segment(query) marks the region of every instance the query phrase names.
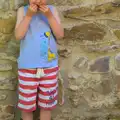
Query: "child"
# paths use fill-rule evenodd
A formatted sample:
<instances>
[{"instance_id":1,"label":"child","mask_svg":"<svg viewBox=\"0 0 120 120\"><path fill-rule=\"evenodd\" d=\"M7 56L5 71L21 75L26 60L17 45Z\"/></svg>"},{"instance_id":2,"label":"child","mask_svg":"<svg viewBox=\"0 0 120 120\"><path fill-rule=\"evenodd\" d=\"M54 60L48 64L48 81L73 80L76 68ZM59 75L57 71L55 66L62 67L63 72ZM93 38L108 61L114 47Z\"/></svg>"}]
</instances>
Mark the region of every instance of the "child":
<instances>
[{"instance_id":1,"label":"child","mask_svg":"<svg viewBox=\"0 0 120 120\"><path fill-rule=\"evenodd\" d=\"M57 51L56 38L61 39L64 35L64 31L61 25L57 10L56 10L54 6L50 5L46 5L47 0L29 0L29 5L19 8L17 14L17 21L15 31L15 35L17 40L21 40L20 49L20 55L18 59L18 64L19 92L19 96L18 107L22 112L22 119L25 120L33 120L33 116L32 112L36 110L36 101L38 102L37 103L40 108L40 120L51 120L51 112L55 107L57 103L57 97L58 91L57 93L58 83L57 79L58 69L58 58Z\"/></svg>"}]
</instances>

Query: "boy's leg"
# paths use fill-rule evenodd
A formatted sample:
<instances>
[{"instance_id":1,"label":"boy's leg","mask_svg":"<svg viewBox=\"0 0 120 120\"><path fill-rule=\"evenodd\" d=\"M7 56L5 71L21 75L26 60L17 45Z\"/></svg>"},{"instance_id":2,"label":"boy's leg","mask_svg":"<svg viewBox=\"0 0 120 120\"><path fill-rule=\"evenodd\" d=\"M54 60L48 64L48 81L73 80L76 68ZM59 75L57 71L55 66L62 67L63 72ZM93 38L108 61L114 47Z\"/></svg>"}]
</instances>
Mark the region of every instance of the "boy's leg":
<instances>
[{"instance_id":1,"label":"boy's leg","mask_svg":"<svg viewBox=\"0 0 120 120\"><path fill-rule=\"evenodd\" d=\"M51 111L55 108L57 104L58 88L58 79L57 81L58 75L58 67L54 68L49 68L44 70L44 71L46 75L44 77L40 78L39 94L38 97L38 105L40 108L40 120L51 120Z\"/></svg>"},{"instance_id":2,"label":"boy's leg","mask_svg":"<svg viewBox=\"0 0 120 120\"><path fill-rule=\"evenodd\" d=\"M18 71L19 87L19 94L18 107L22 112L21 111L22 115L22 119L25 120L33 120L33 114L32 112L36 110L36 102L37 90L38 82L34 76L35 76L35 70L20 70Z\"/></svg>"},{"instance_id":3,"label":"boy's leg","mask_svg":"<svg viewBox=\"0 0 120 120\"><path fill-rule=\"evenodd\" d=\"M51 112L52 111L48 110L41 109L40 112L40 120L51 120Z\"/></svg>"},{"instance_id":4,"label":"boy's leg","mask_svg":"<svg viewBox=\"0 0 120 120\"><path fill-rule=\"evenodd\" d=\"M31 112L26 112L22 111L22 119L25 120L33 120L33 113Z\"/></svg>"}]
</instances>

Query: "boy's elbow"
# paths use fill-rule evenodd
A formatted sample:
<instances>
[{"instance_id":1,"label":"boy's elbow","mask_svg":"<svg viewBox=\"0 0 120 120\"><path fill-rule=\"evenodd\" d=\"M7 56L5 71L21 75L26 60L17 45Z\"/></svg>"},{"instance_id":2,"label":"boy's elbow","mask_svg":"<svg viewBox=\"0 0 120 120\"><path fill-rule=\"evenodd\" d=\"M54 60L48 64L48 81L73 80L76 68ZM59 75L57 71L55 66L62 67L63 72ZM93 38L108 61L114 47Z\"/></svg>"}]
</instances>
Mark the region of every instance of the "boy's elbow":
<instances>
[{"instance_id":1,"label":"boy's elbow","mask_svg":"<svg viewBox=\"0 0 120 120\"><path fill-rule=\"evenodd\" d=\"M16 40L20 40L20 37L16 35L15 34L15 38Z\"/></svg>"},{"instance_id":2,"label":"boy's elbow","mask_svg":"<svg viewBox=\"0 0 120 120\"><path fill-rule=\"evenodd\" d=\"M57 37L59 39L65 38L64 37L64 31L62 31L62 33L61 31Z\"/></svg>"},{"instance_id":3,"label":"boy's elbow","mask_svg":"<svg viewBox=\"0 0 120 120\"><path fill-rule=\"evenodd\" d=\"M15 36L16 40L21 40L22 38L22 36L17 34L15 31Z\"/></svg>"},{"instance_id":4,"label":"boy's elbow","mask_svg":"<svg viewBox=\"0 0 120 120\"><path fill-rule=\"evenodd\" d=\"M59 39L65 38L64 37L64 33L59 35Z\"/></svg>"},{"instance_id":5,"label":"boy's elbow","mask_svg":"<svg viewBox=\"0 0 120 120\"><path fill-rule=\"evenodd\" d=\"M64 36L64 30L60 35L61 38L65 37Z\"/></svg>"}]
</instances>

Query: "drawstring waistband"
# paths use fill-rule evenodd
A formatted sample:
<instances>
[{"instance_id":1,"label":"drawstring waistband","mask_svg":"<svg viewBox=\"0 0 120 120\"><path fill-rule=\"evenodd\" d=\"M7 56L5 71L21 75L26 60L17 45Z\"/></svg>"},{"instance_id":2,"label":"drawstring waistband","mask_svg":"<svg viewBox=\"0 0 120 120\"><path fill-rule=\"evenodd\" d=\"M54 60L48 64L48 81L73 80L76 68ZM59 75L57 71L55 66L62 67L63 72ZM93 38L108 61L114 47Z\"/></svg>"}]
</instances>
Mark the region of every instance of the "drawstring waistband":
<instances>
[{"instance_id":1,"label":"drawstring waistband","mask_svg":"<svg viewBox=\"0 0 120 120\"><path fill-rule=\"evenodd\" d=\"M37 67L36 78L40 78L45 76L44 69L38 68Z\"/></svg>"}]
</instances>

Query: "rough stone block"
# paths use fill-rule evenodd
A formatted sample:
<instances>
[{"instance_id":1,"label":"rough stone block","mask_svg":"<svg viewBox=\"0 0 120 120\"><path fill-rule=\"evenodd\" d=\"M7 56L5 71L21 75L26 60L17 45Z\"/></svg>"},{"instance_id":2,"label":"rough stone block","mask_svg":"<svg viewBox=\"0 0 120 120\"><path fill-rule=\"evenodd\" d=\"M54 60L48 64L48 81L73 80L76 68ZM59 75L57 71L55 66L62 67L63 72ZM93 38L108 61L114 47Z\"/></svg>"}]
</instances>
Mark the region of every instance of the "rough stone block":
<instances>
[{"instance_id":1,"label":"rough stone block","mask_svg":"<svg viewBox=\"0 0 120 120\"><path fill-rule=\"evenodd\" d=\"M12 70L12 63L10 61L6 60L0 60L0 71L5 71Z\"/></svg>"},{"instance_id":2,"label":"rough stone block","mask_svg":"<svg viewBox=\"0 0 120 120\"><path fill-rule=\"evenodd\" d=\"M16 56L10 55L5 52L1 52L0 55L1 60L2 59L9 60L13 62L16 62L17 60Z\"/></svg>"},{"instance_id":3,"label":"rough stone block","mask_svg":"<svg viewBox=\"0 0 120 120\"><path fill-rule=\"evenodd\" d=\"M11 11L3 12L5 11L0 11L0 31L1 33L6 35L7 33L7 35L12 33L14 30L15 25L16 21L16 15L15 11ZM9 39L10 39L10 38L9 37Z\"/></svg>"},{"instance_id":4,"label":"rough stone block","mask_svg":"<svg viewBox=\"0 0 120 120\"><path fill-rule=\"evenodd\" d=\"M1 95L0 96L0 101L5 100L7 97L7 95L3 94Z\"/></svg>"},{"instance_id":5,"label":"rough stone block","mask_svg":"<svg viewBox=\"0 0 120 120\"><path fill-rule=\"evenodd\" d=\"M113 71L113 76L115 85L117 85L117 90L120 91L120 72L116 70Z\"/></svg>"},{"instance_id":6,"label":"rough stone block","mask_svg":"<svg viewBox=\"0 0 120 120\"><path fill-rule=\"evenodd\" d=\"M15 110L13 105L8 105L4 108L4 112L7 113L14 114L15 111L13 110Z\"/></svg>"},{"instance_id":7,"label":"rough stone block","mask_svg":"<svg viewBox=\"0 0 120 120\"><path fill-rule=\"evenodd\" d=\"M65 33L65 37L70 38L70 39L73 38L77 40L77 41L82 40L80 41L85 40L92 41L101 40L102 40L106 34L106 31L95 24L89 23L88 24L84 24L77 26L76 26L71 29L67 31L66 29Z\"/></svg>"},{"instance_id":8,"label":"rough stone block","mask_svg":"<svg viewBox=\"0 0 120 120\"><path fill-rule=\"evenodd\" d=\"M17 80L16 82L16 77L12 72L8 71L9 72L0 72L0 89L3 90L1 89L7 90L5 89L10 90L15 90L16 88L16 84Z\"/></svg>"},{"instance_id":9,"label":"rough stone block","mask_svg":"<svg viewBox=\"0 0 120 120\"><path fill-rule=\"evenodd\" d=\"M1 0L0 3L0 9L4 9L8 10L10 7L9 1L11 0Z\"/></svg>"},{"instance_id":10,"label":"rough stone block","mask_svg":"<svg viewBox=\"0 0 120 120\"><path fill-rule=\"evenodd\" d=\"M112 73L107 73L109 74L105 74L101 75L100 79L101 81L102 82L94 87L96 88L93 88L95 91L101 93L99 94L107 95L111 93L114 86L113 85L113 80Z\"/></svg>"},{"instance_id":11,"label":"rough stone block","mask_svg":"<svg viewBox=\"0 0 120 120\"><path fill-rule=\"evenodd\" d=\"M90 65L89 70L92 72L98 72L103 73L111 71L110 70L109 64L110 58L111 57L107 56L105 57L99 58L94 61L93 64Z\"/></svg>"},{"instance_id":12,"label":"rough stone block","mask_svg":"<svg viewBox=\"0 0 120 120\"><path fill-rule=\"evenodd\" d=\"M115 68L118 70L120 70L120 53L116 55L115 58Z\"/></svg>"},{"instance_id":13,"label":"rough stone block","mask_svg":"<svg viewBox=\"0 0 120 120\"><path fill-rule=\"evenodd\" d=\"M7 44L7 42L11 39L12 35L13 34L4 34L0 32L0 44Z\"/></svg>"},{"instance_id":14,"label":"rough stone block","mask_svg":"<svg viewBox=\"0 0 120 120\"><path fill-rule=\"evenodd\" d=\"M88 68L88 59L85 57L81 57L74 63L74 67L78 69L82 72L85 72Z\"/></svg>"}]
</instances>

